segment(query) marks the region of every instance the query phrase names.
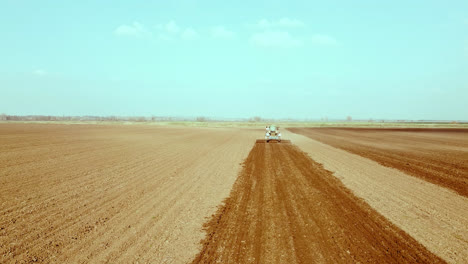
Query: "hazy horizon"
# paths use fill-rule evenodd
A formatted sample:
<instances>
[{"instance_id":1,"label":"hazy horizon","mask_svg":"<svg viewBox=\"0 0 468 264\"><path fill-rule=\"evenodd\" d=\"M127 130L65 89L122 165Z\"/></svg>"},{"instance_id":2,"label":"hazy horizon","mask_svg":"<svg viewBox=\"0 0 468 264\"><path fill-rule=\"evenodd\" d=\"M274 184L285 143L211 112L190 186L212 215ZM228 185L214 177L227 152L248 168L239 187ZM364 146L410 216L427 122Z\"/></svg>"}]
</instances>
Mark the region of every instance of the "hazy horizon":
<instances>
[{"instance_id":1,"label":"hazy horizon","mask_svg":"<svg viewBox=\"0 0 468 264\"><path fill-rule=\"evenodd\" d=\"M114 1L85 2L79 1L6 1L0 3L2 39L0 43L0 112L11 115L196 116L235 118L259 116L264 118L341 119L351 116L355 119L468 120L468 1L362 1L358 3L346 1L330 1L319 3L304 1L259 1L255 2L179 1L149 3L143 0L119 5Z\"/></svg>"}]
</instances>

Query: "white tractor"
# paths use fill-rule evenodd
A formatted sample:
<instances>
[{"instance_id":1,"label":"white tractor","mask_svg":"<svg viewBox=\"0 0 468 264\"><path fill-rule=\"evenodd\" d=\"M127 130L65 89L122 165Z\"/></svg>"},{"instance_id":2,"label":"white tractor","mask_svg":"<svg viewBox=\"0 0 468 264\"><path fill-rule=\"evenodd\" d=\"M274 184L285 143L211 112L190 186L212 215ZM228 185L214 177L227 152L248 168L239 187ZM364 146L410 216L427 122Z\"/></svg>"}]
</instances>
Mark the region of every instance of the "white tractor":
<instances>
[{"instance_id":1,"label":"white tractor","mask_svg":"<svg viewBox=\"0 0 468 264\"><path fill-rule=\"evenodd\" d=\"M281 132L279 131L279 127L278 127L274 125L268 125L270 126L266 126L266 130L265 139L267 143L271 140L274 140L278 142L281 142Z\"/></svg>"}]
</instances>

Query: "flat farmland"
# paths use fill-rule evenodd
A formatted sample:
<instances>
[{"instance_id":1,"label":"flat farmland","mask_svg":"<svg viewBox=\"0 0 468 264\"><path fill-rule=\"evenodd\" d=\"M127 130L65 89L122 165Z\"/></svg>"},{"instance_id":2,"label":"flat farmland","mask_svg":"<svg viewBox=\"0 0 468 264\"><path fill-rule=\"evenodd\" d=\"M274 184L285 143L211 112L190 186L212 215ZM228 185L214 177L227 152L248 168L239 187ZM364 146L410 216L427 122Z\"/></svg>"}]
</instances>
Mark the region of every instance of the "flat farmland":
<instances>
[{"instance_id":1,"label":"flat farmland","mask_svg":"<svg viewBox=\"0 0 468 264\"><path fill-rule=\"evenodd\" d=\"M441 263L445 262L379 214L351 192L335 177L294 145L287 143L256 143L245 162L243 171L239 176L228 199L225 204L205 227L208 233L202 250L193 263L415 263Z\"/></svg>"},{"instance_id":2,"label":"flat farmland","mask_svg":"<svg viewBox=\"0 0 468 264\"><path fill-rule=\"evenodd\" d=\"M415 134L411 131L392 139L393 131L381 131L389 141L377 140L381 135L367 135L368 131L343 130L358 134L337 137L341 130L290 129L295 133L283 129L283 143L267 143L262 141L264 129L240 128L214 128L146 125L24 124L0 123L0 263L296 263L466 263L468 259L468 198L453 184L445 184L448 178L461 184L466 173L466 140L464 132L444 132ZM356 148L355 136L369 151L389 152L382 147L404 150L414 156L391 156L397 164L423 162L431 169L418 174L341 146L346 143ZM457 156L451 160L440 153ZM362 143L366 138L375 138L369 143ZM444 179L437 183L430 177ZM435 171L441 171L430 176L423 176Z\"/></svg>"},{"instance_id":3,"label":"flat farmland","mask_svg":"<svg viewBox=\"0 0 468 264\"><path fill-rule=\"evenodd\" d=\"M392 154L392 149L398 148L404 158L405 150L410 153L414 149L419 149L420 157L414 156L410 162L424 162L431 166L425 159L430 156L436 166L441 166L439 161L434 157L444 157L437 152L452 153L454 163L449 158L441 158L445 163L443 170L452 170L453 168L461 174L466 173L466 170L459 170L455 164L466 164L466 160L461 160L453 154L466 156L466 148L463 148L464 132L458 131L454 133L441 131L418 131L414 133L410 131L391 131L380 130L372 132L376 138L374 142L375 147L357 145L356 141L366 141L366 130L360 134L361 129L351 129L352 137L337 137L335 133L347 133L349 129L326 129L307 128L290 130L301 134L289 133L288 137L315 161L320 163L356 195L361 198L374 209L410 235L431 251L451 263L468 263L468 257L468 205L468 198L451 188L431 182L421 175L414 175L397 167L385 166L378 159L368 158L364 155L360 155L351 148L342 149L338 146L351 145L374 152L379 151L382 155L386 155L386 151L378 150L384 145L388 147L388 152ZM411 140L406 139L406 143L398 141L399 133L411 135ZM393 135L395 144L390 139L386 139L385 135ZM406 162L397 155L396 162ZM459 175L445 175L458 179ZM425 147L425 140L429 147Z\"/></svg>"},{"instance_id":4,"label":"flat farmland","mask_svg":"<svg viewBox=\"0 0 468 264\"><path fill-rule=\"evenodd\" d=\"M394 129L366 128L289 128L292 132L301 134L324 143L373 160L384 166L395 168L413 176L417 177L453 190L468 198L468 129L438 129L398 128Z\"/></svg>"},{"instance_id":5,"label":"flat farmland","mask_svg":"<svg viewBox=\"0 0 468 264\"><path fill-rule=\"evenodd\" d=\"M198 251L199 242L204 236L201 226L228 194L237 176L240 165L254 144L258 132L234 129L206 129L162 128L147 126L50 125L22 124L1 124L0 129L0 263L42 262L69 263L178 263L189 262Z\"/></svg>"}]
</instances>

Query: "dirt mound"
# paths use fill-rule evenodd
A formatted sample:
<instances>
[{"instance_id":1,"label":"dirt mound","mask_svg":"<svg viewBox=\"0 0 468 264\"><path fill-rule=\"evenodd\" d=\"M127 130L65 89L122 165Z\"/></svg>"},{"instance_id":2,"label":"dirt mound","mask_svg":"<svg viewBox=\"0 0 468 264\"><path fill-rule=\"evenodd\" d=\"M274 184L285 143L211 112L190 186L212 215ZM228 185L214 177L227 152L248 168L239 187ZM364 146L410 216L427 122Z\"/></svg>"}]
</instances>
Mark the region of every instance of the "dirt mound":
<instances>
[{"instance_id":1,"label":"dirt mound","mask_svg":"<svg viewBox=\"0 0 468 264\"><path fill-rule=\"evenodd\" d=\"M293 145L289 144L265 144L257 143L244 163L244 168L237 180L229 197L224 204L206 225L207 236L203 243L203 249L192 263L414 263L438 263L443 261L430 252L408 235L377 213L361 200L357 198L336 178L319 164L315 162Z\"/></svg>"}]
</instances>

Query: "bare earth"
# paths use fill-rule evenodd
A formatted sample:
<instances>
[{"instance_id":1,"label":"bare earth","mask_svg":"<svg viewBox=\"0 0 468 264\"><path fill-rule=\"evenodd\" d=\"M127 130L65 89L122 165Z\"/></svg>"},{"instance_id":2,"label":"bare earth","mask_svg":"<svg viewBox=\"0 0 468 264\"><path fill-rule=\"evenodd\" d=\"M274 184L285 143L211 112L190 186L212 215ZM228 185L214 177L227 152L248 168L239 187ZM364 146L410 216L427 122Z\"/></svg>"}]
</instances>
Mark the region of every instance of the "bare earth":
<instances>
[{"instance_id":1,"label":"bare earth","mask_svg":"<svg viewBox=\"0 0 468 264\"><path fill-rule=\"evenodd\" d=\"M201 228L207 217L216 211L216 207L227 197L239 171L240 164L248 154L259 133L246 130L241 133L236 129L210 129L156 128L149 126L28 125L2 124L0 128L0 263L32 262L57 263L187 263L199 252L199 241L205 236Z\"/></svg>"},{"instance_id":2,"label":"bare earth","mask_svg":"<svg viewBox=\"0 0 468 264\"><path fill-rule=\"evenodd\" d=\"M431 251L450 263L468 263L468 199L449 189L428 182L419 178L411 176L393 168L385 167L374 161L322 143L301 135L290 133L284 133L284 136L290 139L311 157L314 161L323 164L324 168L333 172L336 177L357 196L362 198L374 209L410 235Z\"/></svg>"},{"instance_id":3,"label":"bare earth","mask_svg":"<svg viewBox=\"0 0 468 264\"><path fill-rule=\"evenodd\" d=\"M273 262L376 262L439 262L438 256L451 263L468 263L468 198L441 184L431 184L429 180L406 171L383 166L375 161L284 130L283 136L309 154L313 161L291 144L255 144L256 139L263 137L264 129L165 127L142 125L71 125L2 123L0 127L0 263L167 263L208 262L218 259ZM467 145L456 145L452 136L440 136L436 143L430 134L421 137L432 147L464 154ZM435 176L450 179L450 169L458 169L462 176L467 171L434 161L435 165L449 170ZM394 145L404 150L406 143L411 152L420 146L409 139ZM216 215L216 209L231 192L231 196ZM207 222L208 237L201 227ZM209 219L225 219L216 224ZM451 161L440 155L440 162Z\"/></svg>"},{"instance_id":4,"label":"bare earth","mask_svg":"<svg viewBox=\"0 0 468 264\"><path fill-rule=\"evenodd\" d=\"M319 164L311 160L307 155L291 144L257 143L250 153L244 164L244 169L237 180L229 197L217 213L206 226L208 235L204 242L204 248L192 263L381 263L439 263L444 262L430 252L415 240L373 210L364 202L353 195L331 172L327 171Z\"/></svg>"},{"instance_id":5,"label":"bare earth","mask_svg":"<svg viewBox=\"0 0 468 264\"><path fill-rule=\"evenodd\" d=\"M398 169L408 174L451 189L468 198L468 129L400 129L338 128L289 128L290 131L304 135L327 144L376 161L382 165Z\"/></svg>"}]
</instances>

